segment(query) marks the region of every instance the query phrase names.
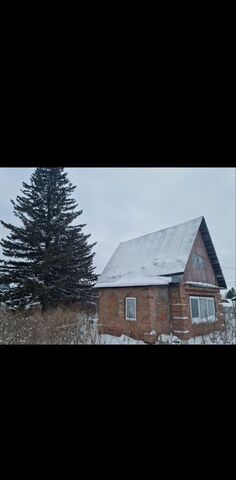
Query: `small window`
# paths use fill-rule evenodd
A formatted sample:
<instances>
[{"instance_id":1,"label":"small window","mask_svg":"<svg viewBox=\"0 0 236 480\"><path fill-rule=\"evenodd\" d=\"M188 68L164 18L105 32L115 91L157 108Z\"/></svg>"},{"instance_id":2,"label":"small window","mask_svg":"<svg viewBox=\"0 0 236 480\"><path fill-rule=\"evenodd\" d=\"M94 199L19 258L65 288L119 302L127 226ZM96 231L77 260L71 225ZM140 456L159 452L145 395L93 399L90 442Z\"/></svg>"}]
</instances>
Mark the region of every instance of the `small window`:
<instances>
[{"instance_id":1,"label":"small window","mask_svg":"<svg viewBox=\"0 0 236 480\"><path fill-rule=\"evenodd\" d=\"M131 320L135 321L136 319L136 298L131 297L127 297L126 300L126 320Z\"/></svg>"},{"instance_id":2,"label":"small window","mask_svg":"<svg viewBox=\"0 0 236 480\"><path fill-rule=\"evenodd\" d=\"M194 267L199 270L203 270L204 268L204 257L201 256L196 254L193 254L192 258L193 264Z\"/></svg>"},{"instance_id":3,"label":"small window","mask_svg":"<svg viewBox=\"0 0 236 480\"><path fill-rule=\"evenodd\" d=\"M214 321L216 320L215 311L215 305L214 300L213 298L205 297L190 297L191 312L192 320L193 323L200 323L205 322Z\"/></svg>"}]
</instances>

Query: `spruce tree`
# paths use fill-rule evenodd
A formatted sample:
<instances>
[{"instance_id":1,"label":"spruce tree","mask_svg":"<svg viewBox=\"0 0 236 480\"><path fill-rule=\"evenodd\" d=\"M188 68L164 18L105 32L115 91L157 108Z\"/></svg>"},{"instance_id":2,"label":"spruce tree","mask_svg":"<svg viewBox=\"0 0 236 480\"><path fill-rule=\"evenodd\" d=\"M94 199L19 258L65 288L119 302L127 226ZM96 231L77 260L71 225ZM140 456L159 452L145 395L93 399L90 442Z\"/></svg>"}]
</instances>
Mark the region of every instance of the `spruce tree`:
<instances>
[{"instance_id":1,"label":"spruce tree","mask_svg":"<svg viewBox=\"0 0 236 480\"><path fill-rule=\"evenodd\" d=\"M14 308L24 308L27 304L39 302L44 310L50 306L74 301L85 302L89 299L93 285L96 280L94 272L92 249L96 243L88 244L89 235L85 235L82 231L86 224L71 225L74 220L82 214L82 210L74 211L78 206L71 195L76 187L71 184L63 168L36 168L30 179L30 184L23 183L22 196L17 196L15 201L11 200L14 210L14 214L21 220L21 226L16 226L0 221L10 232L9 236L0 242L4 256L10 257L10 260L0 260L0 276L6 282L11 284L11 287L3 299Z\"/></svg>"},{"instance_id":2,"label":"spruce tree","mask_svg":"<svg viewBox=\"0 0 236 480\"><path fill-rule=\"evenodd\" d=\"M226 298L230 299L234 297L236 293L234 288L232 286L232 288L228 290L226 297Z\"/></svg>"}]
</instances>

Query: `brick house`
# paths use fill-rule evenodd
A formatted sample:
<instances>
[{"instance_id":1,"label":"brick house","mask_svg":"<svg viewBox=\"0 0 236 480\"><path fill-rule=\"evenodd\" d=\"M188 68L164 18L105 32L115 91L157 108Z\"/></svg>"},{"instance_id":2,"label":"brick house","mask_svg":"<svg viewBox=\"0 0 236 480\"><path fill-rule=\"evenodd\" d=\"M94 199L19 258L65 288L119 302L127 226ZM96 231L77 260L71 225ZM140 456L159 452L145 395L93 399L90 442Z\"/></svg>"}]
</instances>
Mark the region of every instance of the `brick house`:
<instances>
[{"instance_id":1,"label":"brick house","mask_svg":"<svg viewBox=\"0 0 236 480\"><path fill-rule=\"evenodd\" d=\"M221 301L220 288L227 288L225 281L204 217L199 217L190 221L127 241L120 243L95 286L99 293L99 323L101 332L119 336L125 334L152 344L160 334L173 334L182 339L187 339L197 335L206 334L216 330L225 330L224 310Z\"/></svg>"}]
</instances>

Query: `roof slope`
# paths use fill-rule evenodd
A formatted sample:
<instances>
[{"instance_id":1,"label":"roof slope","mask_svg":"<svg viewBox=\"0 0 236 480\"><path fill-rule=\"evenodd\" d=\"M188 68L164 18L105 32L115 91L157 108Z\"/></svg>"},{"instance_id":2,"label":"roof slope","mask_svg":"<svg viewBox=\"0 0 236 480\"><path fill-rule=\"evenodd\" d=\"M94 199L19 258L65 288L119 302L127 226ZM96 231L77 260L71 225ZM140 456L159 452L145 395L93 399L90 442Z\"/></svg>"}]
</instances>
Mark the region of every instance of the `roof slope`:
<instances>
[{"instance_id":1,"label":"roof slope","mask_svg":"<svg viewBox=\"0 0 236 480\"><path fill-rule=\"evenodd\" d=\"M204 218L201 216L190 221L149 234L124 242L120 243L104 270L95 286L96 288L109 287L134 286L153 285L166 285L172 280L166 276L176 274L180 274L184 272L194 241L200 227L207 250L214 270L220 286L224 288L225 282Z\"/></svg>"},{"instance_id":2,"label":"roof slope","mask_svg":"<svg viewBox=\"0 0 236 480\"><path fill-rule=\"evenodd\" d=\"M209 231L205 220L203 216L200 227L200 230L206 249L213 268L219 287L224 289L228 287L225 280L223 274L214 246L211 238L209 232Z\"/></svg>"},{"instance_id":3,"label":"roof slope","mask_svg":"<svg viewBox=\"0 0 236 480\"><path fill-rule=\"evenodd\" d=\"M169 275L184 272L185 267L191 251L192 246L203 218L202 216L193 220L130 240L125 242L120 243L104 270L97 283L96 287L139 285L152 284L160 284L161 280L166 283L165 279L157 278L162 275Z\"/></svg>"}]
</instances>

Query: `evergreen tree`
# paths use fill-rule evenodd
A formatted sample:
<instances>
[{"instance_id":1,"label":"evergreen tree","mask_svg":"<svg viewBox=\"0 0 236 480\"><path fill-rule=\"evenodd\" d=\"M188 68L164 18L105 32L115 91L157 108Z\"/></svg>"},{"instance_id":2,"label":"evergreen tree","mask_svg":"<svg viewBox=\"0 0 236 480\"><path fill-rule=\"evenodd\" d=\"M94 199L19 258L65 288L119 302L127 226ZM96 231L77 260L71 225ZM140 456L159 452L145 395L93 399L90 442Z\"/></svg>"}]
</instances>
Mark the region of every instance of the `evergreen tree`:
<instances>
[{"instance_id":1,"label":"evergreen tree","mask_svg":"<svg viewBox=\"0 0 236 480\"><path fill-rule=\"evenodd\" d=\"M16 201L11 200L14 210L14 214L21 220L21 226L15 226L1 221L2 225L10 231L10 235L0 242L3 248L3 254L12 259L0 261L0 276L8 283L12 284L10 289L5 296L4 300L8 300L8 304L18 308L23 308L30 303L39 302L44 310L51 305L56 305L60 303L78 301L85 302L89 297L96 277L94 273L92 249L96 243L88 244L89 235L85 235L82 231L84 224L74 226L70 224L81 214L83 210L75 211L78 206L71 195L76 187L71 184L63 168L36 168L31 177L30 184L23 183L22 196L17 196Z\"/></svg>"},{"instance_id":2,"label":"evergreen tree","mask_svg":"<svg viewBox=\"0 0 236 480\"><path fill-rule=\"evenodd\" d=\"M236 294L236 292L234 288L232 286L232 288L228 290L226 297L226 298L230 299L233 298Z\"/></svg>"}]
</instances>

